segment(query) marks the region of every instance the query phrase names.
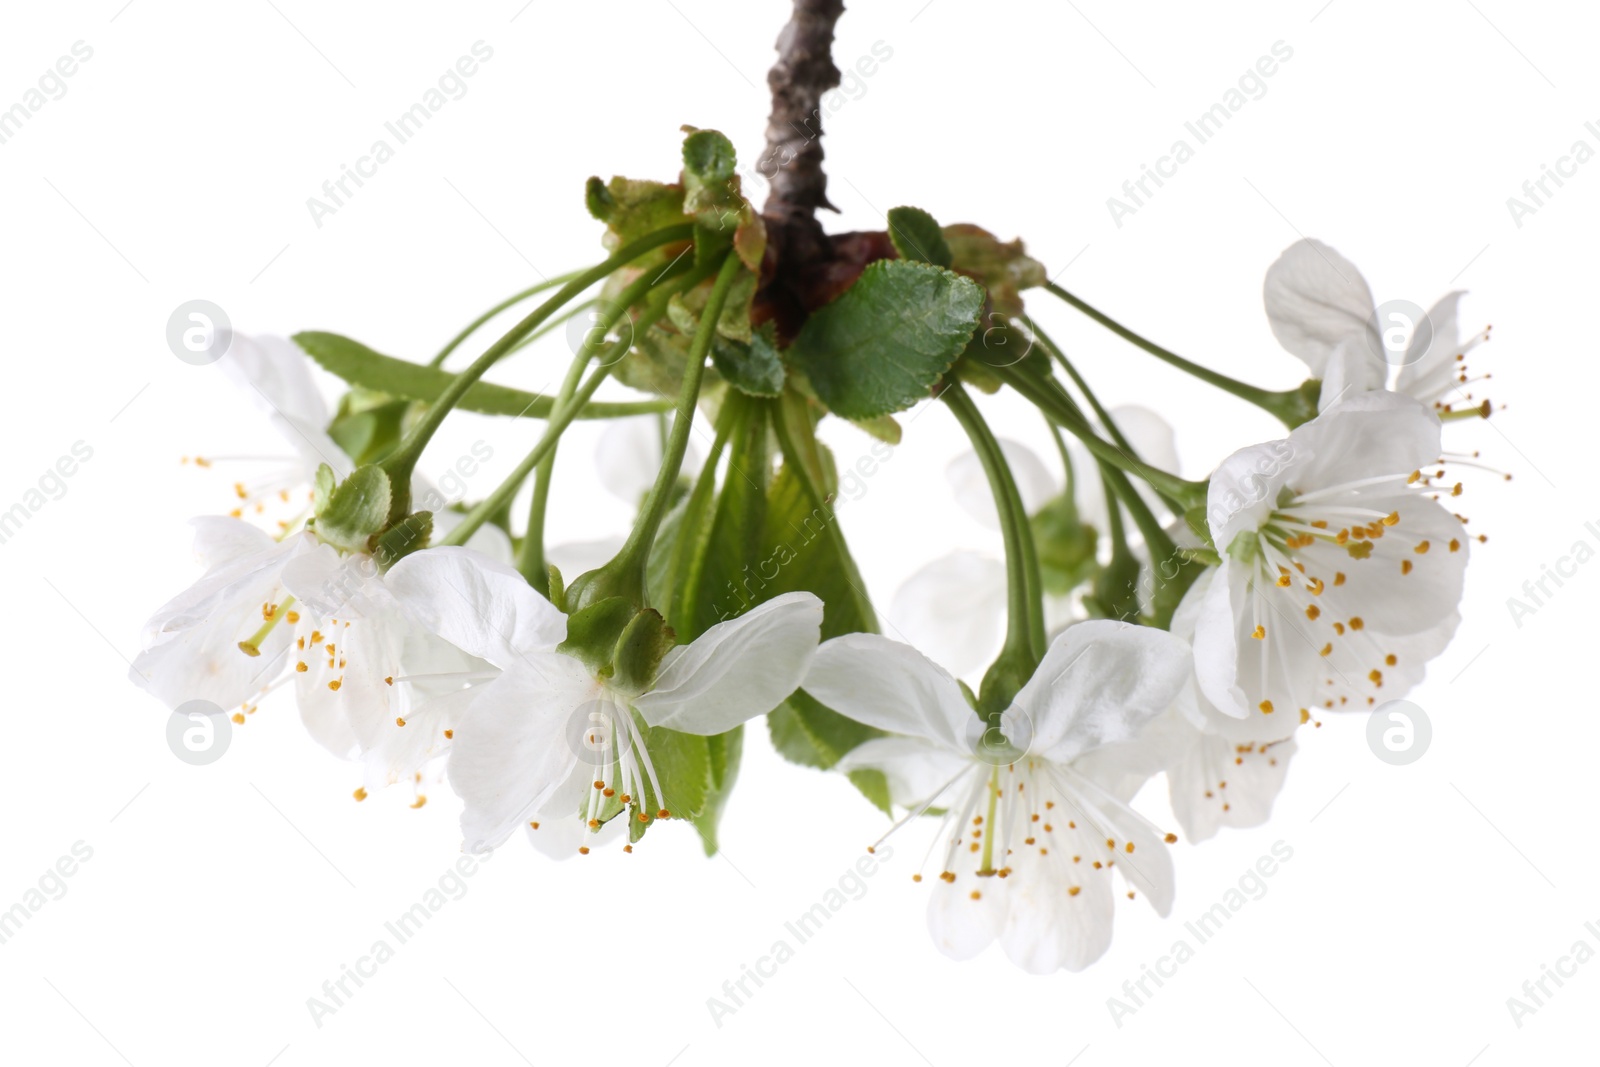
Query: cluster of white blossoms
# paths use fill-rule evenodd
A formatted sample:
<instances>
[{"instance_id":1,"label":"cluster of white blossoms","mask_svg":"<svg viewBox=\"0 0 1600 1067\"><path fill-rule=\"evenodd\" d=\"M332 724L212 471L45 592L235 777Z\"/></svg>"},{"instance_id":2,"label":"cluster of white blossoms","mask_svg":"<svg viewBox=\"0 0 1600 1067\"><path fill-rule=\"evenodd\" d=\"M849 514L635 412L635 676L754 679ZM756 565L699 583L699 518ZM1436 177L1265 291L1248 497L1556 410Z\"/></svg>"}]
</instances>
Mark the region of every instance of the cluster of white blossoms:
<instances>
[{"instance_id":1,"label":"cluster of white blossoms","mask_svg":"<svg viewBox=\"0 0 1600 1067\"><path fill-rule=\"evenodd\" d=\"M717 336L742 279L760 281L733 251L698 274L613 274L621 306L580 352L568 387L537 411L548 427L540 445L496 493L473 507L419 507L434 492L412 474L417 452L452 404L494 413L495 393L469 387L557 306L553 301L459 377L431 366L381 392L379 355L347 374L361 395L330 413L308 370L328 335L232 341L221 364L285 436L291 455L251 459L269 475L236 483L236 511L194 520L201 577L150 618L130 678L171 708L203 699L245 721L286 682L314 741L364 768L356 798L393 784L416 792L445 776L460 805L464 849L485 852L522 833L540 852L563 859L613 843L627 852L661 819L691 821L712 850L718 814L733 790L743 723L768 715L779 753L847 778L904 826L931 812L940 824L921 870L934 944L967 959L994 943L1028 972L1083 969L1108 950L1117 896L1143 897L1164 916L1175 902L1174 834L1130 806L1147 783L1164 776L1176 825L1191 843L1267 820L1303 726L1405 696L1454 635L1471 542L1440 438L1447 422L1489 410L1469 395L1463 356L1485 336L1458 338L1456 292L1439 301L1398 359L1390 357L1370 292L1356 269L1325 244L1302 240L1270 268L1264 293L1273 333L1315 376L1291 392L1236 391L1288 416L1286 437L1239 448L1199 483L1180 480L1172 430L1141 406L1104 409L1043 335L1029 370L968 365L968 329L925 390L950 405L975 447L949 471L958 500L1006 538L1004 560L964 551L929 564L900 590L891 613L910 644L879 635L830 506L838 478L813 428L824 414L864 403L834 383L807 336ZM639 509L627 539L544 552L541 527L556 438L575 417L607 417L578 382L624 308L632 325L598 370L679 400L627 415L605 437L601 480ZM1062 474L1022 446L993 437L964 384L988 391L1009 386L1035 402L1057 428ZM715 425L715 445L698 470L683 464L696 407ZM771 535L792 506L822 531L797 549ZM529 527L515 530L505 507L530 473L537 475ZM935 274L994 287L994 276L955 257ZM372 422L352 434L349 417L391 411L387 444ZM668 375L649 353L670 343L689 358ZM750 565L787 550L784 566L752 586ZM1068 368L1093 418L1053 373L1052 357ZM1013 276L1027 273L1020 247L996 243ZM710 613L724 579L742 607ZM800 366L816 388L793 385Z\"/></svg>"}]
</instances>

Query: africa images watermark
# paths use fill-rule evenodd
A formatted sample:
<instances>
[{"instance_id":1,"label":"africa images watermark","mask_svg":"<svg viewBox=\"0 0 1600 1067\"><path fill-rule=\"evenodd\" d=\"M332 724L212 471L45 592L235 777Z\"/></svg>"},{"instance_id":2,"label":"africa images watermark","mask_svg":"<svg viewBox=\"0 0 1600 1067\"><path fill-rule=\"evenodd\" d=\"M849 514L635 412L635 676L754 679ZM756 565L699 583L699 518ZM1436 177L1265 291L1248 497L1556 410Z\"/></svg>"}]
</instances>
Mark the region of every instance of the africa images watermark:
<instances>
[{"instance_id":1,"label":"africa images watermark","mask_svg":"<svg viewBox=\"0 0 1600 1067\"><path fill-rule=\"evenodd\" d=\"M1596 557L1597 549L1589 540L1581 537L1573 543L1569 552L1557 558L1553 567L1547 563L1541 564L1541 575L1523 582L1522 592L1525 599L1513 596L1507 598L1507 609L1517 629L1522 629L1524 617L1536 614L1564 586L1564 579L1569 580L1577 576L1578 568ZM1587 522L1584 529L1594 540L1595 544L1600 544L1600 523Z\"/></svg>"},{"instance_id":2,"label":"africa images watermark","mask_svg":"<svg viewBox=\"0 0 1600 1067\"><path fill-rule=\"evenodd\" d=\"M1135 1014L1150 1001L1168 980L1177 976L1180 966L1195 958L1197 948L1211 940L1251 901L1260 901L1268 892L1267 882L1294 854L1293 848L1280 839L1272 844L1269 855L1263 855L1237 879L1237 885L1226 890L1220 901L1192 921L1184 923L1184 928L1195 941L1192 946L1187 938L1180 938L1153 965L1141 964L1142 973L1138 977L1125 980L1122 986L1123 997L1107 997L1106 1006L1117 1029L1122 1028L1124 1019Z\"/></svg>"},{"instance_id":3,"label":"africa images watermark","mask_svg":"<svg viewBox=\"0 0 1600 1067\"><path fill-rule=\"evenodd\" d=\"M67 480L73 477L94 455L94 449L81 439L70 445L69 454L62 455L40 475L35 486L27 489L16 503L0 512L0 544L9 543L29 520L50 502L62 499L68 492Z\"/></svg>"},{"instance_id":4,"label":"africa images watermark","mask_svg":"<svg viewBox=\"0 0 1600 1067\"><path fill-rule=\"evenodd\" d=\"M494 56L494 49L481 39L470 45L470 55L462 55L438 77L436 85L428 88L417 101L391 121L385 122L384 129L395 143L381 137L373 142L366 153L358 157L353 166L341 163L339 175L322 183L322 197L308 197L305 204L317 229L323 228L325 217L337 213L368 180L377 176L379 167L395 158L397 150L416 136L447 103L461 100L468 92L467 80L479 72L481 64L489 62Z\"/></svg>"},{"instance_id":5,"label":"africa images watermark","mask_svg":"<svg viewBox=\"0 0 1600 1067\"><path fill-rule=\"evenodd\" d=\"M796 957L796 947L805 944L818 934L832 918L850 902L861 900L868 892L867 880L878 874L880 863L893 859L893 848L881 843L871 853L860 857L837 878L836 884L825 891L820 900L793 920L783 923L786 936L776 939L767 952L756 959L754 965L741 964L738 977L724 981L720 996L707 997L706 1005L715 1026L720 1029L727 1017L737 1013L764 985L764 979L770 980L778 974L779 967Z\"/></svg>"},{"instance_id":6,"label":"africa images watermark","mask_svg":"<svg viewBox=\"0 0 1600 1067\"><path fill-rule=\"evenodd\" d=\"M1506 1006L1517 1029L1522 1029L1526 1018L1535 1014L1565 986L1565 980L1577 977L1578 968L1596 958L1596 949L1585 938L1579 938L1572 945L1569 952L1557 958L1553 966L1541 963L1539 977L1524 981L1521 988L1521 997L1514 995L1507 998ZM1584 924L1584 932L1600 943L1600 924L1590 920Z\"/></svg>"},{"instance_id":7,"label":"africa images watermark","mask_svg":"<svg viewBox=\"0 0 1600 1067\"><path fill-rule=\"evenodd\" d=\"M88 862L94 855L93 848L80 839L70 846L70 855L63 855L40 875L35 886L27 889L19 901L0 913L0 946L14 938L32 917L52 901L59 901L67 894L68 886L66 880L74 876L82 864Z\"/></svg>"},{"instance_id":8,"label":"africa images watermark","mask_svg":"<svg viewBox=\"0 0 1600 1067\"><path fill-rule=\"evenodd\" d=\"M51 101L58 101L68 94L67 79L73 77L94 55L94 49L84 41L79 39L70 46L70 54L61 56L37 78L36 85L25 90L18 102L0 111L0 144L8 143L19 134L22 128Z\"/></svg>"},{"instance_id":9,"label":"africa images watermark","mask_svg":"<svg viewBox=\"0 0 1600 1067\"><path fill-rule=\"evenodd\" d=\"M1567 152L1556 159L1554 166L1542 163L1540 176L1523 181L1521 188L1522 198L1514 195L1507 198L1506 205L1512 221L1517 229L1522 229L1527 218L1536 214L1565 184L1564 180L1576 177L1580 167L1596 157L1597 150L1588 140L1577 138ZM1600 143L1600 125L1591 120L1583 125L1586 132Z\"/></svg>"},{"instance_id":10,"label":"africa images watermark","mask_svg":"<svg viewBox=\"0 0 1600 1067\"><path fill-rule=\"evenodd\" d=\"M1180 167L1194 158L1198 149L1220 133L1227 123L1251 101L1261 99L1269 92L1267 83L1294 54L1293 48L1281 39L1271 44L1268 55L1263 55L1237 79L1236 86L1228 88L1219 100L1192 120L1184 123L1185 132L1195 140L1193 146L1184 136L1175 140L1166 154L1159 156L1153 166L1141 163L1139 177L1124 181L1121 191L1126 199L1113 196L1107 198L1106 205L1112 221L1119 230L1125 217L1136 214L1168 180L1177 175Z\"/></svg>"},{"instance_id":11,"label":"africa images watermark","mask_svg":"<svg viewBox=\"0 0 1600 1067\"><path fill-rule=\"evenodd\" d=\"M394 958L397 947L405 944L424 928L449 902L462 900L469 890L467 880L478 874L479 865L493 856L491 850L476 855L463 855L440 875L435 886L430 886L416 903L383 926L387 936L376 939L366 953L356 958L353 965L340 964L337 976L323 981L320 997L314 994L306 999L306 1006L315 1025L319 1030L327 1017L336 1014L371 979L377 976L380 967Z\"/></svg>"}]
</instances>

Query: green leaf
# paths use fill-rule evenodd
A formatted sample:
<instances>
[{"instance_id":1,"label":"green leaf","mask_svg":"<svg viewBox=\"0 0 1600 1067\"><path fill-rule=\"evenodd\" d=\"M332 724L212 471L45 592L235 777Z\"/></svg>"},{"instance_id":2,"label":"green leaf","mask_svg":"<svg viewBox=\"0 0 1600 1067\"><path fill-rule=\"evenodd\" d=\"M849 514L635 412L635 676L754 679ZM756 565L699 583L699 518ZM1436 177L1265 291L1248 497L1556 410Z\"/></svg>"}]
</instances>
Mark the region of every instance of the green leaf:
<instances>
[{"instance_id":1,"label":"green leaf","mask_svg":"<svg viewBox=\"0 0 1600 1067\"><path fill-rule=\"evenodd\" d=\"M902 259L923 262L946 268L952 266L952 252L937 222L928 212L915 207L905 206L891 209L888 214L888 232L892 243Z\"/></svg>"},{"instance_id":2,"label":"green leaf","mask_svg":"<svg viewBox=\"0 0 1600 1067\"><path fill-rule=\"evenodd\" d=\"M777 751L792 762L820 769L829 769L849 751L868 740L884 736L883 732L856 722L828 708L801 689L767 716L770 736ZM859 770L849 774L849 780L877 807L888 815L890 806L887 784L881 771Z\"/></svg>"},{"instance_id":3,"label":"green leaf","mask_svg":"<svg viewBox=\"0 0 1600 1067\"><path fill-rule=\"evenodd\" d=\"M748 344L720 337L713 344L712 361L719 374L738 390L751 396L762 397L776 397L782 393L785 380L785 370L776 345L774 325L770 322L754 332Z\"/></svg>"},{"instance_id":4,"label":"green leaf","mask_svg":"<svg viewBox=\"0 0 1600 1067\"><path fill-rule=\"evenodd\" d=\"M719 492L709 513L708 531L686 558L680 577L682 584L673 608L673 621L683 627L683 640L692 640L720 621L736 616L769 598L762 576L772 564L762 550L767 508L767 492L771 466L768 444L767 405L734 392L726 403L729 459Z\"/></svg>"},{"instance_id":5,"label":"green leaf","mask_svg":"<svg viewBox=\"0 0 1600 1067\"><path fill-rule=\"evenodd\" d=\"M296 334L293 338L321 367L352 385L406 400L433 402L456 378L454 373L381 354L354 340L329 332L309 331ZM469 388L458 407L483 414L548 418L553 401L551 397L481 381ZM578 418L639 412L638 405L588 405Z\"/></svg>"},{"instance_id":6,"label":"green leaf","mask_svg":"<svg viewBox=\"0 0 1600 1067\"><path fill-rule=\"evenodd\" d=\"M978 279L987 291L994 311L1011 318L1023 315L1023 304L1019 290L1045 285L1047 274L1042 264L1026 255L1022 241L1002 242L989 231L973 224L954 224L943 228L943 233L952 255L952 269Z\"/></svg>"},{"instance_id":7,"label":"green leaf","mask_svg":"<svg viewBox=\"0 0 1600 1067\"><path fill-rule=\"evenodd\" d=\"M766 528L760 558L763 562L753 577L764 600L791 591L810 591L824 602L823 638L876 630L876 620L866 614L858 584L860 580L854 561L840 554L827 528L838 521L836 513L826 504L817 504L787 462L774 478L768 495ZM832 469L832 457L823 449L820 453L825 464Z\"/></svg>"},{"instance_id":8,"label":"green leaf","mask_svg":"<svg viewBox=\"0 0 1600 1067\"><path fill-rule=\"evenodd\" d=\"M629 822L630 840L637 842L664 809L674 818L693 820L703 813L711 776L711 761L706 738L661 727L648 728L645 737L645 747L660 783L661 795L657 795L646 777L644 796L635 800ZM642 823L637 816L642 813L650 818Z\"/></svg>"},{"instance_id":9,"label":"green leaf","mask_svg":"<svg viewBox=\"0 0 1600 1067\"><path fill-rule=\"evenodd\" d=\"M973 335L983 303L983 290L972 280L931 265L900 260L879 260L869 265L853 285L839 297L811 314L788 350L789 361L807 375L818 397L837 415L851 419L869 419L903 410L924 397L962 352Z\"/></svg>"},{"instance_id":10,"label":"green leaf","mask_svg":"<svg viewBox=\"0 0 1600 1067\"><path fill-rule=\"evenodd\" d=\"M704 849L708 856L715 854L719 846L718 831L721 815L737 779L742 755L744 728L742 724L731 731L706 738L709 764L709 777L705 800L700 813L692 818L701 835Z\"/></svg>"},{"instance_id":11,"label":"green leaf","mask_svg":"<svg viewBox=\"0 0 1600 1067\"><path fill-rule=\"evenodd\" d=\"M321 540L347 552L366 551L372 537L385 527L391 500L391 488L388 476L380 466L369 465L356 468L345 480L326 494L325 503L316 513L315 532ZM322 481L319 473L319 490Z\"/></svg>"}]
</instances>

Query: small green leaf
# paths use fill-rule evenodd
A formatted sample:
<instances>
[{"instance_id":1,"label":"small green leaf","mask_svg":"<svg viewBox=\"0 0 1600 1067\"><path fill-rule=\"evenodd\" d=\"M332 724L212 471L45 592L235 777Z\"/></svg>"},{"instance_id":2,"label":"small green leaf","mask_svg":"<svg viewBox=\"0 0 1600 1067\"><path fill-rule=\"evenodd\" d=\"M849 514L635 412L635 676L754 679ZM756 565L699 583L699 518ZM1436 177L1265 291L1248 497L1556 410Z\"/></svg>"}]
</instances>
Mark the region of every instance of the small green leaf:
<instances>
[{"instance_id":1,"label":"small green leaf","mask_svg":"<svg viewBox=\"0 0 1600 1067\"><path fill-rule=\"evenodd\" d=\"M788 360L806 374L818 397L838 416L853 419L870 419L900 411L923 398L960 355L973 335L984 300L982 289L970 279L931 265L900 260L880 260L869 265L854 284L839 297L811 314L788 350Z\"/></svg>"},{"instance_id":2,"label":"small green leaf","mask_svg":"<svg viewBox=\"0 0 1600 1067\"><path fill-rule=\"evenodd\" d=\"M391 488L388 476L382 468L373 464L356 468L352 474L326 494L325 505L316 512L315 531L321 540L348 552L366 551L372 537L385 527L391 500Z\"/></svg>"},{"instance_id":3,"label":"small green leaf","mask_svg":"<svg viewBox=\"0 0 1600 1067\"><path fill-rule=\"evenodd\" d=\"M888 214L888 232L892 243L902 259L923 262L946 268L952 266L952 252L937 222L928 212L915 207L905 206L891 209Z\"/></svg>"},{"instance_id":4,"label":"small green leaf","mask_svg":"<svg viewBox=\"0 0 1600 1067\"><path fill-rule=\"evenodd\" d=\"M759 397L776 397L782 393L785 380L785 370L776 345L774 327L770 322L754 332L748 344L720 337L713 344L712 361L719 374L733 386L747 395Z\"/></svg>"},{"instance_id":5,"label":"small green leaf","mask_svg":"<svg viewBox=\"0 0 1600 1067\"><path fill-rule=\"evenodd\" d=\"M682 154L685 195L684 200L685 213L694 213L705 207L724 204L727 185L736 173L737 161L734 147L726 136L717 131L706 129L690 131L683 144Z\"/></svg>"}]
</instances>

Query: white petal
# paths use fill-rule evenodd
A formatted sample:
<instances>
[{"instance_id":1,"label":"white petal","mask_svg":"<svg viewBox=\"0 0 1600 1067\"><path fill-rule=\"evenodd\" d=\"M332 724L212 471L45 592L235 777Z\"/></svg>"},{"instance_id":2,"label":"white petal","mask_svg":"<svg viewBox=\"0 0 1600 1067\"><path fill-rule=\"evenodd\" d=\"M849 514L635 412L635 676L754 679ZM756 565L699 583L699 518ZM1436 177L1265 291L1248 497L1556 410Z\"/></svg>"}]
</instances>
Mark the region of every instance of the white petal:
<instances>
[{"instance_id":1,"label":"white petal","mask_svg":"<svg viewBox=\"0 0 1600 1067\"><path fill-rule=\"evenodd\" d=\"M1172 809L1188 841L1197 842L1214 837L1221 827L1247 828L1263 824L1269 818L1273 802L1283 786L1289 761L1297 749L1294 739L1264 743L1240 741L1191 729L1189 745L1168 771L1169 792Z\"/></svg>"},{"instance_id":2,"label":"white petal","mask_svg":"<svg viewBox=\"0 0 1600 1067\"><path fill-rule=\"evenodd\" d=\"M944 670L908 645L870 634L849 634L822 643L802 686L825 705L853 720L894 733L929 739L956 753L971 753L982 732L982 723L968 704L957 682Z\"/></svg>"},{"instance_id":3,"label":"white petal","mask_svg":"<svg viewBox=\"0 0 1600 1067\"><path fill-rule=\"evenodd\" d=\"M648 724L700 735L716 735L775 708L800 686L816 652L823 615L823 603L811 593L797 592L777 596L739 617L714 625L689 645L673 649L664 660L654 688L632 702Z\"/></svg>"},{"instance_id":4,"label":"white petal","mask_svg":"<svg viewBox=\"0 0 1600 1067\"><path fill-rule=\"evenodd\" d=\"M202 516L189 520L195 531L192 550L199 564L209 571L253 554L270 552L276 542L263 530L239 519L220 516Z\"/></svg>"},{"instance_id":5,"label":"white petal","mask_svg":"<svg viewBox=\"0 0 1600 1067\"><path fill-rule=\"evenodd\" d=\"M991 489L978 454L969 451L956 457L946 468L946 476L958 503L969 516L990 529L1000 529ZM1036 454L1026 445L1000 437L999 444L1014 477L1025 508L1031 515L1050 500L1059 490L1059 483Z\"/></svg>"},{"instance_id":6,"label":"white petal","mask_svg":"<svg viewBox=\"0 0 1600 1067\"><path fill-rule=\"evenodd\" d=\"M1276 505L1279 492L1300 469L1314 458L1314 444L1302 438L1298 440L1289 438L1248 446L1227 457L1211 475L1207 499L1207 518L1217 549L1225 551L1239 533L1256 530L1265 524Z\"/></svg>"},{"instance_id":7,"label":"white petal","mask_svg":"<svg viewBox=\"0 0 1600 1067\"><path fill-rule=\"evenodd\" d=\"M566 638L566 617L528 585L517 571L464 547L444 546L415 552L399 561L385 576L385 583L402 605L424 626L472 655L506 669L532 650L552 648Z\"/></svg>"},{"instance_id":8,"label":"white petal","mask_svg":"<svg viewBox=\"0 0 1600 1067\"><path fill-rule=\"evenodd\" d=\"M1361 345L1376 344L1370 323L1375 310L1371 291L1358 269L1331 247L1312 239L1303 239L1288 247L1268 270L1264 285L1264 304L1273 333L1283 347L1306 363L1313 377L1322 377L1334 348L1345 342Z\"/></svg>"},{"instance_id":9,"label":"white petal","mask_svg":"<svg viewBox=\"0 0 1600 1067\"><path fill-rule=\"evenodd\" d=\"M147 621L142 632L144 649L133 661L129 679L173 708L192 700L207 700L225 709L245 702L279 674L292 638L292 627L279 623L260 645L260 655L252 657L241 650L240 643L252 637L263 624L262 605L283 600L282 573L289 561L315 543L307 536L296 536L238 557L213 567L198 581L163 606ZM227 555L215 538L218 526L202 524L203 551L220 559ZM250 538L224 533L221 538L245 544Z\"/></svg>"},{"instance_id":10,"label":"white petal","mask_svg":"<svg viewBox=\"0 0 1600 1067\"><path fill-rule=\"evenodd\" d=\"M559 569L565 582L569 584L575 577L600 567L614 557L626 543L620 535L588 541L576 542L567 542L547 547L546 554L548 561Z\"/></svg>"},{"instance_id":11,"label":"white petal","mask_svg":"<svg viewBox=\"0 0 1600 1067\"><path fill-rule=\"evenodd\" d=\"M965 676L985 666L999 650L1003 637L1006 594L1004 564L986 554L959 550L931 562L913 574L897 590L888 614L896 630L911 644L958 676Z\"/></svg>"},{"instance_id":12,"label":"white petal","mask_svg":"<svg viewBox=\"0 0 1600 1067\"><path fill-rule=\"evenodd\" d=\"M974 957L995 940L1006 921L1006 887L996 884L994 891L979 890L979 899L973 900L966 884L959 886L939 880L931 887L927 913L927 922L930 934L938 950L952 959L965 960Z\"/></svg>"},{"instance_id":13,"label":"white petal","mask_svg":"<svg viewBox=\"0 0 1600 1067\"><path fill-rule=\"evenodd\" d=\"M1190 669L1189 646L1165 631L1106 620L1094 620L1071 626L1053 641L1032 678L1014 698L1012 713L1022 712L1032 723L1028 750L1061 765L1100 745L1130 740L1173 702Z\"/></svg>"},{"instance_id":14,"label":"white petal","mask_svg":"<svg viewBox=\"0 0 1600 1067\"><path fill-rule=\"evenodd\" d=\"M465 804L461 822L465 850L475 854L499 846L521 823L527 823L577 766L579 758L569 736L571 722L603 694L599 685L580 661L557 653L533 652L517 667L484 686L456 731L449 757L449 784Z\"/></svg>"},{"instance_id":15,"label":"white petal","mask_svg":"<svg viewBox=\"0 0 1600 1067\"><path fill-rule=\"evenodd\" d=\"M1375 390L1344 400L1290 433L1287 443L1291 450L1294 488L1302 492L1386 474L1406 474L1439 460L1442 431L1438 417L1426 406L1406 395Z\"/></svg>"},{"instance_id":16,"label":"white petal","mask_svg":"<svg viewBox=\"0 0 1600 1067\"><path fill-rule=\"evenodd\" d=\"M310 468L326 462L341 479L353 468L349 459L325 432L330 418L327 407L311 374L311 359L293 342L277 337L252 338L235 332L224 356L218 362L219 367L238 384L252 404L264 412L283 438L303 456Z\"/></svg>"},{"instance_id":17,"label":"white petal","mask_svg":"<svg viewBox=\"0 0 1600 1067\"><path fill-rule=\"evenodd\" d=\"M1318 402L1319 411L1324 411L1342 401L1369 391L1384 389L1388 371L1388 364L1362 343L1343 342L1334 348L1325 367Z\"/></svg>"},{"instance_id":18,"label":"white petal","mask_svg":"<svg viewBox=\"0 0 1600 1067\"><path fill-rule=\"evenodd\" d=\"M957 754L944 747L916 737L884 737L864 742L841 758L832 769L844 774L859 769L879 770L886 776L892 803L909 810L925 807L942 807L950 803L956 780L970 770L988 771L969 757ZM935 803L935 797L944 797L943 803Z\"/></svg>"},{"instance_id":19,"label":"white petal","mask_svg":"<svg viewBox=\"0 0 1600 1067\"><path fill-rule=\"evenodd\" d=\"M510 566L514 561L514 554L510 538L500 526L486 522L473 532L462 547L479 553L495 561ZM457 526L466 516L453 510L443 509L433 512L433 539L435 544Z\"/></svg>"},{"instance_id":20,"label":"white petal","mask_svg":"<svg viewBox=\"0 0 1600 1067\"><path fill-rule=\"evenodd\" d=\"M1244 612L1233 604L1237 564L1225 558L1220 567L1201 576L1186 596L1180 608L1193 604L1193 615L1181 624L1175 612L1173 627L1174 634L1191 633L1196 678L1200 694L1213 706L1226 715L1236 718L1246 717L1251 710L1238 679L1240 629L1244 624Z\"/></svg>"},{"instance_id":21,"label":"white petal","mask_svg":"<svg viewBox=\"0 0 1600 1067\"><path fill-rule=\"evenodd\" d=\"M1460 367L1455 357L1463 351L1459 325L1459 301L1465 292L1455 291L1445 295L1428 311L1428 329L1415 331L1405 356L1405 362L1396 378L1395 389L1422 400L1431 400L1454 391Z\"/></svg>"},{"instance_id":22,"label":"white petal","mask_svg":"<svg viewBox=\"0 0 1600 1067\"><path fill-rule=\"evenodd\" d=\"M663 428L659 418L653 414L612 420L603 432L596 447L595 460L600 483L611 493L630 506L637 506L654 484L663 456ZM683 476L692 477L700 465L700 455L691 442L681 470Z\"/></svg>"}]
</instances>

